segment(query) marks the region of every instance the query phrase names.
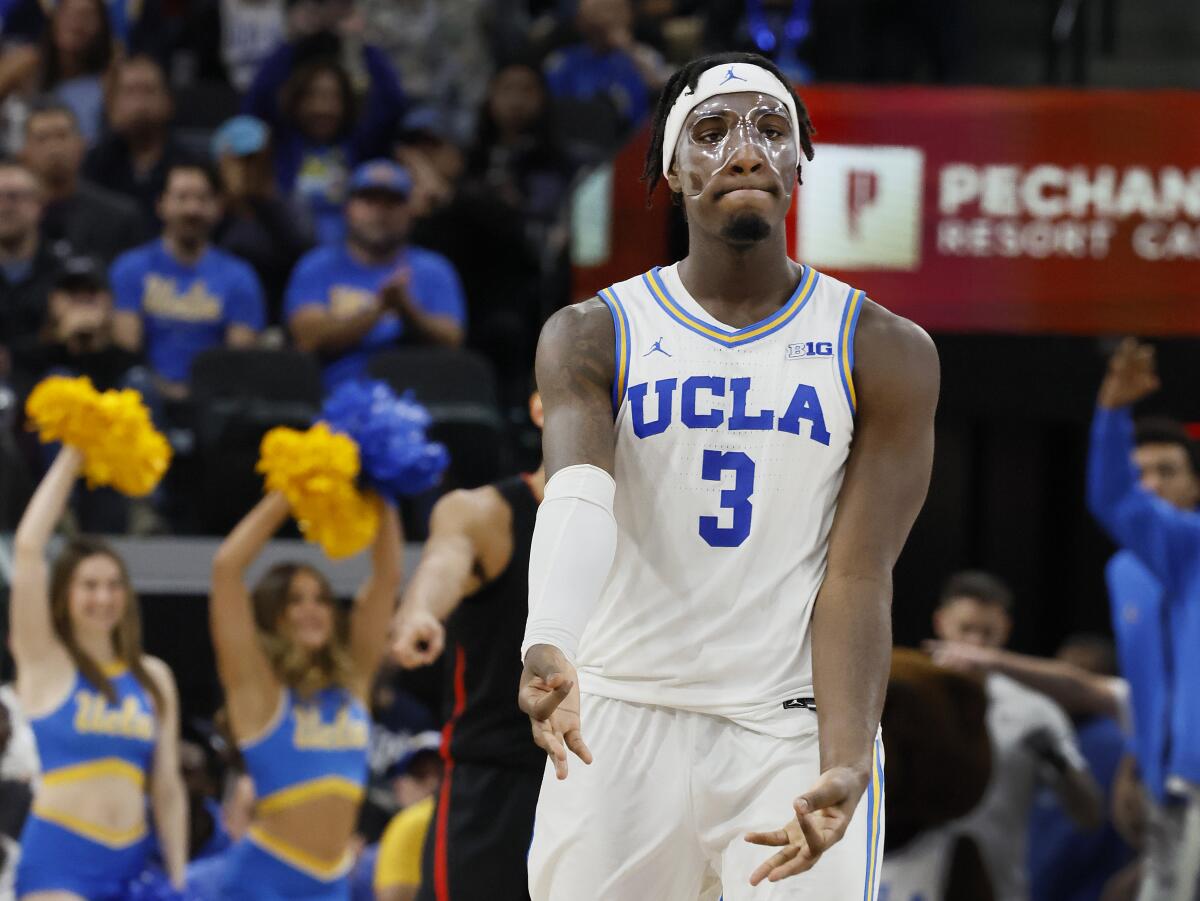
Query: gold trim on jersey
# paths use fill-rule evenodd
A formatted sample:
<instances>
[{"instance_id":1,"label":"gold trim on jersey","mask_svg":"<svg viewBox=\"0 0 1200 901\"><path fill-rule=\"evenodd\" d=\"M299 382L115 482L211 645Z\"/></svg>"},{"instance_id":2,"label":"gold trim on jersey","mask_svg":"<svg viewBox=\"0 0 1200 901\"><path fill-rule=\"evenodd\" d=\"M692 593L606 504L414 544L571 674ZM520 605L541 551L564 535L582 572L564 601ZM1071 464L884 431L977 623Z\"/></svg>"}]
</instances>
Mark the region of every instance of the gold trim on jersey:
<instances>
[{"instance_id":1,"label":"gold trim on jersey","mask_svg":"<svg viewBox=\"0 0 1200 901\"><path fill-rule=\"evenodd\" d=\"M255 808L257 814L262 815L274 813L291 807L303 802L323 797L341 797L356 803L360 802L366 793L361 784L340 776L332 775L307 781L273 792L259 800Z\"/></svg>"},{"instance_id":2,"label":"gold trim on jersey","mask_svg":"<svg viewBox=\"0 0 1200 901\"><path fill-rule=\"evenodd\" d=\"M64 766L44 773L41 780L43 785L52 786L69 784L97 777L114 776L127 779L139 789L143 788L146 780L144 770L136 765L119 758L110 757L92 760L77 764Z\"/></svg>"},{"instance_id":3,"label":"gold trim on jersey","mask_svg":"<svg viewBox=\"0 0 1200 901\"><path fill-rule=\"evenodd\" d=\"M318 880L328 882L341 878L349 872L353 863L353 855L347 850L334 861L324 860L289 843L272 836L259 827L251 825L247 831L246 837L263 850L288 865Z\"/></svg>"},{"instance_id":4,"label":"gold trim on jersey","mask_svg":"<svg viewBox=\"0 0 1200 901\"><path fill-rule=\"evenodd\" d=\"M122 850L135 844L147 836L147 828L144 821L136 826L125 830L117 830L98 825L64 812L36 804L32 808L32 815L61 827L82 837L115 850Z\"/></svg>"}]
</instances>

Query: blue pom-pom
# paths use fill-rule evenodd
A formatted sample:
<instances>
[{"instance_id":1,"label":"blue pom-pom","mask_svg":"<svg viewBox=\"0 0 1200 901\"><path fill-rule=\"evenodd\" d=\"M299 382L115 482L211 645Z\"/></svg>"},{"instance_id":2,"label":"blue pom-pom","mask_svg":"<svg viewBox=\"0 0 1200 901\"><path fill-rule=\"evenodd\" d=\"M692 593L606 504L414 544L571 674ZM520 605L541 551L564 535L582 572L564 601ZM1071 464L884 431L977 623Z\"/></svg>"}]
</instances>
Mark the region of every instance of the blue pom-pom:
<instances>
[{"instance_id":1,"label":"blue pom-pom","mask_svg":"<svg viewBox=\"0 0 1200 901\"><path fill-rule=\"evenodd\" d=\"M435 487L449 463L449 455L445 445L427 440L426 431L432 420L427 410L413 399L410 391L399 397L384 381L348 381L336 389L325 401L321 417L330 427L351 437L358 445L364 484L386 497L417 495Z\"/></svg>"}]
</instances>

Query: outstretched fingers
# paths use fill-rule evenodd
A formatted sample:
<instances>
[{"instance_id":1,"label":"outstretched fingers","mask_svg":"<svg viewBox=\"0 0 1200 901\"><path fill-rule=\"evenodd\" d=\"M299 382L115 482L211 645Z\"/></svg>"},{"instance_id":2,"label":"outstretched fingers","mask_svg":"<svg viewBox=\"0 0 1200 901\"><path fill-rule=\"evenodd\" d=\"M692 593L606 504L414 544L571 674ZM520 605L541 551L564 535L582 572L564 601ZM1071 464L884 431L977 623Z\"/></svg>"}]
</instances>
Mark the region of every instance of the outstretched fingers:
<instances>
[{"instance_id":1,"label":"outstretched fingers","mask_svg":"<svg viewBox=\"0 0 1200 901\"><path fill-rule=\"evenodd\" d=\"M593 761L592 755L582 736L580 729L577 727L566 732L564 736L565 741L569 749L585 764L590 765Z\"/></svg>"},{"instance_id":2,"label":"outstretched fingers","mask_svg":"<svg viewBox=\"0 0 1200 901\"><path fill-rule=\"evenodd\" d=\"M533 736L535 743L545 751L554 764L557 778L564 779L567 773L567 757L566 748L561 737L553 729L548 722L540 722L533 725Z\"/></svg>"},{"instance_id":3,"label":"outstretched fingers","mask_svg":"<svg viewBox=\"0 0 1200 901\"><path fill-rule=\"evenodd\" d=\"M542 682L547 689L532 705L530 714L535 720L547 721L562 702L569 694L574 683L559 674L554 674Z\"/></svg>"}]
</instances>

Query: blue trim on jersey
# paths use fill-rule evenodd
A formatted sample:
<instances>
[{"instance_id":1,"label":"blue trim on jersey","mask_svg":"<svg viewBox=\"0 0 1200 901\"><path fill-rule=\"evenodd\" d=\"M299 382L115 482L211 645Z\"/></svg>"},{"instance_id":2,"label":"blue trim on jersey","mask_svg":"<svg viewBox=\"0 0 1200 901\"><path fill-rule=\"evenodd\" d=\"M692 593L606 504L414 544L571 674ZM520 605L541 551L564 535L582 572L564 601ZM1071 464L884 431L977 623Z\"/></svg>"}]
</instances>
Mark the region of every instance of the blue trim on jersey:
<instances>
[{"instance_id":1,"label":"blue trim on jersey","mask_svg":"<svg viewBox=\"0 0 1200 901\"><path fill-rule=\"evenodd\" d=\"M866 869L864 877L863 901L875 901L878 895L878 878L881 870L879 855L882 835L887 824L883 820L884 778L884 768L882 762L882 740L877 737L874 744L872 758L872 779L868 782L867 793Z\"/></svg>"},{"instance_id":2,"label":"blue trim on jersey","mask_svg":"<svg viewBox=\"0 0 1200 901\"><path fill-rule=\"evenodd\" d=\"M854 343L857 324L866 297L862 291L851 289L848 294L839 332L837 349L839 365L839 375L852 415L856 414L857 400L853 380L854 354Z\"/></svg>"},{"instance_id":3,"label":"blue trim on jersey","mask_svg":"<svg viewBox=\"0 0 1200 901\"><path fill-rule=\"evenodd\" d=\"M866 865L864 874L863 901L869 901L868 894L870 890L871 874L871 856L874 836L872 827L874 808L874 802L873 779L868 781L867 790L866 851Z\"/></svg>"},{"instance_id":4,"label":"blue trim on jersey","mask_svg":"<svg viewBox=\"0 0 1200 901\"><path fill-rule=\"evenodd\" d=\"M879 894L879 885L882 874L882 865L884 838L886 831L886 786L883 742L881 736L876 739L876 755L875 762L879 777L877 803L880 808L878 820L880 825L877 831L873 860L874 871L872 878L872 883L876 899Z\"/></svg>"},{"instance_id":5,"label":"blue trim on jersey","mask_svg":"<svg viewBox=\"0 0 1200 901\"><path fill-rule=\"evenodd\" d=\"M744 328L733 331L719 327L695 317L680 305L669 292L660 275L660 267L656 267L642 276L643 282L662 310L672 319L689 330L724 347L735 347L754 342L770 335L782 328L805 306L815 289L820 277L819 273L807 266L803 266L800 281L794 293L785 304L767 318Z\"/></svg>"},{"instance_id":6,"label":"blue trim on jersey","mask_svg":"<svg viewBox=\"0 0 1200 901\"><path fill-rule=\"evenodd\" d=\"M628 317L613 286L599 292L600 298L609 308L614 324L614 348L613 411L616 417L628 387L629 378L631 337Z\"/></svg>"}]
</instances>

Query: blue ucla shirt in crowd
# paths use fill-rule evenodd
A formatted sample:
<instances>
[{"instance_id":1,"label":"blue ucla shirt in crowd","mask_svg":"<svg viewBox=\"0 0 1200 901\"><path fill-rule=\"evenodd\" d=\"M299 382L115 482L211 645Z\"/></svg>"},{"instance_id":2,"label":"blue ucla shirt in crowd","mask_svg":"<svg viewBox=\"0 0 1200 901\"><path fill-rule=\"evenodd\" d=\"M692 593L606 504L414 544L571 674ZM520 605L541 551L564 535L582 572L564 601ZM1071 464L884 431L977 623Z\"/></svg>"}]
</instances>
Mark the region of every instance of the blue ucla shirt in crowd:
<instances>
[{"instance_id":1,"label":"blue ucla shirt in crowd","mask_svg":"<svg viewBox=\"0 0 1200 901\"><path fill-rule=\"evenodd\" d=\"M349 317L375 304L381 287L398 268L406 265L411 272L410 291L416 303L427 313L451 317L465 327L466 305L460 281L451 263L438 253L410 245L393 260L381 265L366 265L356 260L343 243L317 248L304 257L294 270L285 297L285 318L289 320L302 308L313 305L324 307L338 317ZM375 352L396 344L404 333L404 323L396 314L386 313L359 344L325 360L324 373L326 388L330 390L345 381L365 377L368 360Z\"/></svg>"},{"instance_id":2,"label":"blue ucla shirt in crowd","mask_svg":"<svg viewBox=\"0 0 1200 901\"><path fill-rule=\"evenodd\" d=\"M610 100L621 117L630 124L637 124L648 111L649 93L631 56L619 49L600 53L583 44L567 47L551 55L546 62L546 78L549 91L556 97L590 100L602 96Z\"/></svg>"},{"instance_id":3,"label":"blue ucla shirt in crowd","mask_svg":"<svg viewBox=\"0 0 1200 901\"><path fill-rule=\"evenodd\" d=\"M1129 407L1110 409L1097 408L1092 427L1088 471L1088 504L1092 513L1116 543L1133 554L1160 589L1167 616L1160 631L1167 644L1146 652L1171 662L1166 700L1169 718L1166 762L1163 774L1169 785L1173 776L1200 786L1200 696L1195 689L1200 683L1200 601L1200 512L1176 508L1142 488L1131 458L1134 448L1134 426ZM1139 724L1135 697L1135 729L1157 726L1150 718ZM1150 748L1160 739L1149 734L1142 738Z\"/></svg>"},{"instance_id":4,"label":"blue ucla shirt in crowd","mask_svg":"<svg viewBox=\"0 0 1200 901\"><path fill-rule=\"evenodd\" d=\"M187 382L193 358L205 349L223 345L228 327L237 324L261 331L265 322L264 302L258 278L250 266L238 258L214 248L208 248L195 265L183 265L170 254L160 239L125 253L114 262L110 275L116 310L138 313L143 320L143 344L150 367L163 378L177 382Z\"/></svg>"},{"instance_id":5,"label":"blue ucla shirt in crowd","mask_svg":"<svg viewBox=\"0 0 1200 901\"><path fill-rule=\"evenodd\" d=\"M1174 687L1169 609L1162 586L1145 564L1130 550L1121 550L1111 558L1106 568L1106 579L1110 597L1110 613L1121 673L1129 684L1134 728L1128 743L1137 760L1142 783L1160 804L1165 798L1165 768L1169 751L1170 720Z\"/></svg>"}]
</instances>

